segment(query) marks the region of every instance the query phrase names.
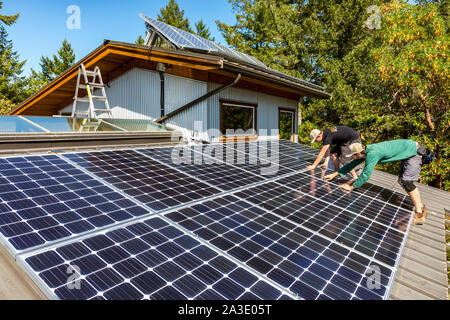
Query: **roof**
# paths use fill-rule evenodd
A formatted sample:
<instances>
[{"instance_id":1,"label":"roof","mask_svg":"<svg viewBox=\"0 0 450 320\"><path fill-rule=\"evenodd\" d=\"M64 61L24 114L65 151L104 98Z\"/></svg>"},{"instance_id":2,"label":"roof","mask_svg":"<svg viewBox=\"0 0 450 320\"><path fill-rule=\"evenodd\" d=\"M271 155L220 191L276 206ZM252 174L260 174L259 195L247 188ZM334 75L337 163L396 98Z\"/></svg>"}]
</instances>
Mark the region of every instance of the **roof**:
<instances>
[{"instance_id":1,"label":"roof","mask_svg":"<svg viewBox=\"0 0 450 320\"><path fill-rule=\"evenodd\" d=\"M403 253L392 290L390 299L395 300L448 300L448 292L447 267L445 228L445 209L449 209L450 205L450 193L428 186L421 184L417 184L421 195L422 201L427 207L429 211L427 222L424 226L412 226L409 232L407 241ZM380 171L374 171L374 173L369 181L377 185L404 194L406 194L397 183L398 177Z\"/></svg>"},{"instance_id":2,"label":"roof","mask_svg":"<svg viewBox=\"0 0 450 320\"><path fill-rule=\"evenodd\" d=\"M423 226L415 226L411 227L391 294L391 300L447 300L448 296L447 285L446 257L445 244L445 227L444 210L450 203L450 193L424 185L418 185L423 201L430 210L428 222ZM0 246L0 291L0 299L46 299L45 295L39 289L14 261L8 252ZM375 170L370 182L395 191L404 193L398 185L396 176Z\"/></svg>"},{"instance_id":3,"label":"roof","mask_svg":"<svg viewBox=\"0 0 450 320\"><path fill-rule=\"evenodd\" d=\"M12 115L18 115L22 114L48 116L57 114L59 110L72 103L76 85L78 68L83 63L87 69L97 66L101 69L103 80L108 83L133 68L138 67L150 70L156 70L156 64L160 62L171 66L167 73L209 82L232 82L238 72L242 74L242 79L237 87L250 89L294 99L298 99L303 96L315 98L328 99L332 97L324 88L270 69L244 63L232 61L223 57L212 54L203 54L180 50L157 48L106 40L103 44L83 58L46 86L24 101L9 113Z\"/></svg>"}]
</instances>

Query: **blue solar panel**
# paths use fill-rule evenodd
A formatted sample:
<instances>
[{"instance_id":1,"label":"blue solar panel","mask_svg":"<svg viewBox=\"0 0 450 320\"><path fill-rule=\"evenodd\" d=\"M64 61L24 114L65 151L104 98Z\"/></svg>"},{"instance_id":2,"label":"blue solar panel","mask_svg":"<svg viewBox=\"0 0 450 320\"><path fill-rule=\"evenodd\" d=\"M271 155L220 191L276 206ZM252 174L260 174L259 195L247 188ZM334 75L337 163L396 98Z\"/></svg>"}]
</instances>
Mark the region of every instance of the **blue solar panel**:
<instances>
[{"instance_id":1,"label":"blue solar panel","mask_svg":"<svg viewBox=\"0 0 450 320\"><path fill-rule=\"evenodd\" d=\"M72 154L62 155L86 170L96 175L138 201L146 205L155 211L159 211L178 206L220 193L221 191L183 173L132 150L125 151L114 151Z\"/></svg>"},{"instance_id":2,"label":"blue solar panel","mask_svg":"<svg viewBox=\"0 0 450 320\"><path fill-rule=\"evenodd\" d=\"M49 294L64 300L93 299L130 300L147 299L170 300L205 299L237 299L249 297L250 293L253 299L280 299L283 293L267 282L262 280L225 257L165 222L160 218L153 218L146 221L98 235L90 237L80 242L62 246L26 257L24 260L36 276L43 281ZM68 269L79 271L76 278L69 278ZM79 287L74 286L76 280L80 280Z\"/></svg>"},{"instance_id":3,"label":"blue solar panel","mask_svg":"<svg viewBox=\"0 0 450 320\"><path fill-rule=\"evenodd\" d=\"M393 270L378 260L350 248L343 246L321 234L317 234L290 221L240 199L242 194L237 192L236 196L227 196L215 199L167 214L166 217L172 220L246 265L247 267L272 280L304 299L316 299L321 295L333 299L349 299L360 298L381 299L386 297ZM367 271L374 267L380 268L381 288L374 290L368 290L366 285L368 280ZM242 193L252 193L246 190Z\"/></svg>"},{"instance_id":4,"label":"blue solar panel","mask_svg":"<svg viewBox=\"0 0 450 320\"><path fill-rule=\"evenodd\" d=\"M47 155L21 158L14 158L0 159L0 233L9 243L15 253L51 243L58 240L65 239L87 232L97 230L103 227L116 224L129 219L151 213L100 182L94 178L55 155Z\"/></svg>"},{"instance_id":5,"label":"blue solar panel","mask_svg":"<svg viewBox=\"0 0 450 320\"><path fill-rule=\"evenodd\" d=\"M324 171L306 172L306 166L314 160L317 150L285 141L274 144L259 141L250 143L236 143L182 148L193 162L182 164L171 161L174 148L165 148L22 157L0 159L0 233L18 259L22 259L38 284L43 283L48 296L63 299L267 299L288 299L297 296L303 299L382 299L388 297L410 223L412 206L407 197L371 184L353 192L343 192L337 185L323 181ZM69 266L80 268L82 290L71 290L67 285ZM264 176L261 171L271 165L264 157L267 153L268 159L279 159L277 171ZM372 270L379 273L379 286L370 287ZM164 213L164 219L152 217L154 211ZM81 236L82 241L74 241L73 236ZM167 225L167 218L178 227Z\"/></svg>"},{"instance_id":6,"label":"blue solar panel","mask_svg":"<svg viewBox=\"0 0 450 320\"><path fill-rule=\"evenodd\" d=\"M239 61L265 68L267 68L264 64L255 58L243 53L235 51L198 36L172 26L165 23L141 14L140 17L144 19L148 24L172 44L181 49L189 49L200 50L208 53L213 52L219 53L224 56Z\"/></svg>"}]
</instances>

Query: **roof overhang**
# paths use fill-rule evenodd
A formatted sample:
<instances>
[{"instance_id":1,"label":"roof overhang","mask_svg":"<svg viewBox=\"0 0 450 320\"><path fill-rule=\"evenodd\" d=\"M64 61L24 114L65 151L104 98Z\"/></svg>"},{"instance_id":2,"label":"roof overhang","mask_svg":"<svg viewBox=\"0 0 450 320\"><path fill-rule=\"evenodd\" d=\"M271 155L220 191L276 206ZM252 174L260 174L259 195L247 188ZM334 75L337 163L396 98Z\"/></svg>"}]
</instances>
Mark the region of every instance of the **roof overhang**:
<instances>
[{"instance_id":1,"label":"roof overhang","mask_svg":"<svg viewBox=\"0 0 450 320\"><path fill-rule=\"evenodd\" d=\"M165 72L204 81L215 81L219 77L231 74L241 73L244 77L242 83L238 85L252 90L259 90L263 92L269 92L292 99L296 99L305 96L313 98L326 99L332 98L323 88L284 74L271 69L261 68L250 66L210 54L204 54L172 49L150 47L120 42L105 41L102 45L68 69L64 73L12 110L9 114L14 115L52 116L73 102L79 65L83 63L87 69L97 66L101 69L103 80L108 83L133 68L138 67L156 71L156 63L163 63L172 67Z\"/></svg>"}]
</instances>

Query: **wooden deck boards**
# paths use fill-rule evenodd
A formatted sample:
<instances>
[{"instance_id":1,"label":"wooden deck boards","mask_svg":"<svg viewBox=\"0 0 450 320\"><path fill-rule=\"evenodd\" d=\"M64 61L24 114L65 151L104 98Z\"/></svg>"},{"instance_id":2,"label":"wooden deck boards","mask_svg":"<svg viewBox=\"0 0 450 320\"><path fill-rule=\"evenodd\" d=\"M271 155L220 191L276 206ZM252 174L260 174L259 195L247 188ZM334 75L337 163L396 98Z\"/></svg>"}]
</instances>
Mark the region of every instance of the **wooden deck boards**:
<instances>
[{"instance_id":1,"label":"wooden deck boards","mask_svg":"<svg viewBox=\"0 0 450 320\"><path fill-rule=\"evenodd\" d=\"M429 211L427 222L424 226L412 226L409 233L391 293L390 299L395 300L448 300L447 268L445 218L444 210L450 208L450 193L427 186L419 184L417 185L421 195L422 201L427 207ZM405 193L397 183L397 177L380 171L375 171L370 182L389 189L405 194Z\"/></svg>"}]
</instances>

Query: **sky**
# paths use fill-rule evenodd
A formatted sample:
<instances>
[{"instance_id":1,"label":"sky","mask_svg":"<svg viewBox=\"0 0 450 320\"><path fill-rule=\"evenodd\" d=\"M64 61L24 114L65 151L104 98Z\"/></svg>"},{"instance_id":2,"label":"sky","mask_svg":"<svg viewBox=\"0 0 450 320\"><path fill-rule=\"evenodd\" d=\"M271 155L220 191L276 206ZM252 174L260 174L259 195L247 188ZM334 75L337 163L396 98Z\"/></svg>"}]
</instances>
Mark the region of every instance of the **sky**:
<instances>
[{"instance_id":1,"label":"sky","mask_svg":"<svg viewBox=\"0 0 450 320\"><path fill-rule=\"evenodd\" d=\"M161 8L167 4L168 0L65 0L3 0L3 8L0 13L5 16L20 13L20 17L16 24L6 28L9 35L9 39L13 41L14 50L18 52L22 61L27 60L23 75L29 75L31 69L40 70L39 63L41 56L53 56L60 47L63 40L67 39L74 49L77 61L81 59L103 43L104 39L134 43L138 36L145 34L145 22L137 15L141 13L156 18ZM226 0L176 0L193 27L195 22L201 19L206 23L218 43L226 44L217 27L215 21L219 20L228 24L234 24L235 18L231 4ZM68 29L67 21L74 23L73 12L67 13L68 8L74 5L80 8L80 29Z\"/></svg>"}]
</instances>

